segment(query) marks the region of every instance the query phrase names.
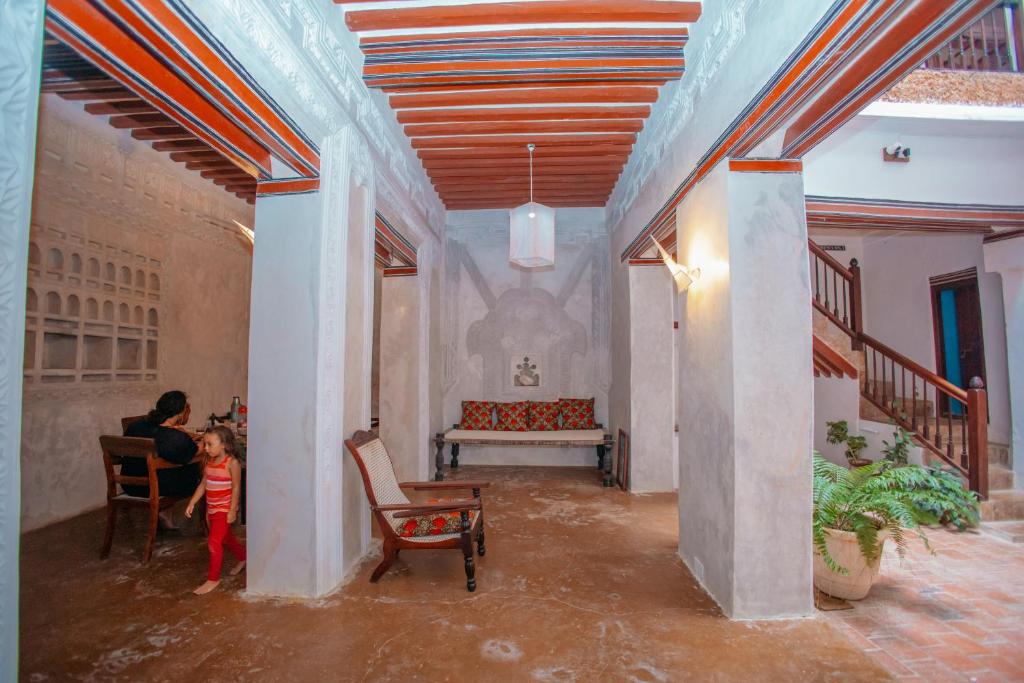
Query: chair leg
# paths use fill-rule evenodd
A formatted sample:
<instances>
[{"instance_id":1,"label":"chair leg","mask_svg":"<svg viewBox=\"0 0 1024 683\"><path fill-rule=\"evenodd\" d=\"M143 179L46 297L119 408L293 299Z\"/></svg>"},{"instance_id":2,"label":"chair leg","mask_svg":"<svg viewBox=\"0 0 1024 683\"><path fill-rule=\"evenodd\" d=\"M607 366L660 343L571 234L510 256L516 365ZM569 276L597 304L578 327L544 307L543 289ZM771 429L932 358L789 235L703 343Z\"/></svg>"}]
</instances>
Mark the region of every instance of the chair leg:
<instances>
[{"instance_id":1,"label":"chair leg","mask_svg":"<svg viewBox=\"0 0 1024 683\"><path fill-rule=\"evenodd\" d=\"M484 518L481 512L480 523L480 527L477 536L477 552L480 557L484 556L486 552L485 543Z\"/></svg>"},{"instance_id":2,"label":"chair leg","mask_svg":"<svg viewBox=\"0 0 1024 683\"><path fill-rule=\"evenodd\" d=\"M383 547L383 558L370 577L370 583L376 583L390 567L397 556L398 551L394 546L393 542L385 539Z\"/></svg>"},{"instance_id":3,"label":"chair leg","mask_svg":"<svg viewBox=\"0 0 1024 683\"><path fill-rule=\"evenodd\" d=\"M469 516L467 510L462 510L460 513L462 525L461 541L464 557L465 570L467 578L467 591L474 592L476 588L475 571L475 565L473 557L473 545L472 532L469 520Z\"/></svg>"},{"instance_id":4,"label":"chair leg","mask_svg":"<svg viewBox=\"0 0 1024 683\"><path fill-rule=\"evenodd\" d=\"M114 531L117 519L117 506L108 501L107 510L107 524L102 548L100 558L105 559L108 557L111 549Z\"/></svg>"},{"instance_id":5,"label":"chair leg","mask_svg":"<svg viewBox=\"0 0 1024 683\"><path fill-rule=\"evenodd\" d=\"M158 523L159 509L155 506L151 506L146 543L145 543L143 555L143 563L147 563L150 561L157 531Z\"/></svg>"}]
</instances>

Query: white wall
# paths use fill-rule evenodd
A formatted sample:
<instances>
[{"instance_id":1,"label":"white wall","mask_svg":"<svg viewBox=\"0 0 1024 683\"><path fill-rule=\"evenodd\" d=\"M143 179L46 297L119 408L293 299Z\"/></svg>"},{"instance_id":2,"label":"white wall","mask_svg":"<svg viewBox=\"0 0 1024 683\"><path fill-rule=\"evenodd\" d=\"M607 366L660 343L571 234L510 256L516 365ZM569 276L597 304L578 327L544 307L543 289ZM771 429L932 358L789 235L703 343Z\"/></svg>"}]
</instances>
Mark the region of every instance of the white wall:
<instances>
[{"instance_id":1,"label":"white wall","mask_svg":"<svg viewBox=\"0 0 1024 683\"><path fill-rule=\"evenodd\" d=\"M610 379L610 279L606 265L609 260L609 246L602 209L558 209L556 216L556 250L554 267L528 270L509 264L509 211L449 212L445 232L446 255L445 262L443 348L444 424L449 425L460 421L462 400L518 401L525 400L553 401L563 397L596 398L596 419L607 426ZM462 448L459 462L472 463L597 465L594 449ZM540 360L541 387L527 388L512 386L512 360L527 353Z\"/></svg>"},{"instance_id":2,"label":"white wall","mask_svg":"<svg viewBox=\"0 0 1024 683\"><path fill-rule=\"evenodd\" d=\"M104 504L105 482L97 438L101 434L120 434L120 417L145 413L164 390L183 389L191 397L193 426L211 412L224 413L233 395L246 396L251 255L230 220L253 225L253 207L154 150L75 105L51 95L42 96L32 236L40 244L61 245L67 269L72 253L100 256L135 270L145 256L144 270L160 273L160 289L125 296L134 305L159 308L159 326L147 332L159 342L156 380L44 383L37 378L25 388L24 411L22 529L33 529ZM79 297L114 298L104 283L50 273L38 268L29 283L40 296L48 289ZM63 316L69 325L90 324Z\"/></svg>"},{"instance_id":3,"label":"white wall","mask_svg":"<svg viewBox=\"0 0 1024 683\"><path fill-rule=\"evenodd\" d=\"M926 119L859 115L809 153L804 160L806 193L810 195L873 198L928 202L1017 205L1024 204L1024 187L1019 181L1021 162L1024 157L1024 123ZM907 163L883 162L881 149L897 140L911 148L911 161Z\"/></svg>"},{"instance_id":4,"label":"white wall","mask_svg":"<svg viewBox=\"0 0 1024 683\"><path fill-rule=\"evenodd\" d=\"M673 371L675 286L667 268L660 264L654 266L634 266L629 268L631 312L630 325L631 368L630 373L630 410L632 417L630 432L630 490L635 492L672 491L677 485L674 450L675 398L675 379Z\"/></svg>"}]
</instances>

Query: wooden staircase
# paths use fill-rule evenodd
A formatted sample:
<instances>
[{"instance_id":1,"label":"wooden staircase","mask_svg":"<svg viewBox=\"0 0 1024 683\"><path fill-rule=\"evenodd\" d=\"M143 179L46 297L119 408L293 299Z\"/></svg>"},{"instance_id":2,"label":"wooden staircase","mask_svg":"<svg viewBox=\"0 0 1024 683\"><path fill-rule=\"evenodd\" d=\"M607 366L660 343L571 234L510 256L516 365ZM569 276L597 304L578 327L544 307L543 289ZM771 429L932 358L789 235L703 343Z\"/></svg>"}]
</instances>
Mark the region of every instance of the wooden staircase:
<instances>
[{"instance_id":1,"label":"wooden staircase","mask_svg":"<svg viewBox=\"0 0 1024 683\"><path fill-rule=\"evenodd\" d=\"M809 239L815 343L827 345L834 354L841 349L846 361L855 367L860 386L862 413L868 419L897 424L910 433L932 461L940 462L960 474L968 487L984 501L982 513L988 516L1014 515L1019 511L1024 520L1024 492L993 487L989 483L1013 487L1014 481L1007 462L995 462L990 466L990 447L987 436L987 398L981 379L973 378L967 390L956 386L864 332L862 320L861 274L856 259L847 268ZM815 371L818 375L819 348L815 349ZM1009 450L994 445L999 455ZM852 357L845 354L847 346Z\"/></svg>"}]
</instances>

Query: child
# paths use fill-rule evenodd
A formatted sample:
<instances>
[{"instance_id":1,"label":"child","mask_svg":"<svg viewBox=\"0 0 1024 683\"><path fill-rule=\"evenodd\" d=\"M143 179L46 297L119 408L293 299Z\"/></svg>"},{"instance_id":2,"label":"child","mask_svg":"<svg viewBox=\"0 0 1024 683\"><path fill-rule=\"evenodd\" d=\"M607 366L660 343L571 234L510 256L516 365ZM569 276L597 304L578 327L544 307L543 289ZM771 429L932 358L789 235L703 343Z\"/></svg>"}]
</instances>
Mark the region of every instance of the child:
<instances>
[{"instance_id":1,"label":"child","mask_svg":"<svg viewBox=\"0 0 1024 683\"><path fill-rule=\"evenodd\" d=\"M210 552L210 562L208 580L193 592L198 595L207 594L219 584L225 544L239 562L231 571L231 576L240 573L245 565L245 548L231 533L229 525L235 521L240 497L241 468L237 460L237 448L234 435L229 428L219 425L209 429L203 437L207 458L203 477L187 506L186 514L190 519L195 506L205 493L207 501L207 512L209 527L208 545Z\"/></svg>"}]
</instances>

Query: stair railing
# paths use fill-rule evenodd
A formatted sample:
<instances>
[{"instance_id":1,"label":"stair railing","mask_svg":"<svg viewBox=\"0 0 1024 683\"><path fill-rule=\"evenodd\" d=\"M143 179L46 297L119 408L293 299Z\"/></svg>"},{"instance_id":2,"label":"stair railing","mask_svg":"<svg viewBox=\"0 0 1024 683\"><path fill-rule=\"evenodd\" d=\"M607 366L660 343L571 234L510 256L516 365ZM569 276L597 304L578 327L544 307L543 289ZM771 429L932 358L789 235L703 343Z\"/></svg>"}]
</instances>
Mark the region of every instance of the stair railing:
<instances>
[{"instance_id":1,"label":"stair railing","mask_svg":"<svg viewBox=\"0 0 1024 683\"><path fill-rule=\"evenodd\" d=\"M965 477L969 488L983 499L988 497L987 395L982 380L976 377L971 380L968 389L964 390L863 332L860 270L855 258L848 269L809 239L811 257L812 305L851 337L851 345L854 350L863 350L865 365L861 380L861 395L901 427L911 433L917 442Z\"/></svg>"},{"instance_id":2,"label":"stair railing","mask_svg":"<svg viewBox=\"0 0 1024 683\"><path fill-rule=\"evenodd\" d=\"M860 272L856 259L852 260L849 270L815 243L809 240L810 260L810 269L812 280L812 302L813 306L850 336L853 350L861 350L859 333L862 329L861 319Z\"/></svg>"}]
</instances>

